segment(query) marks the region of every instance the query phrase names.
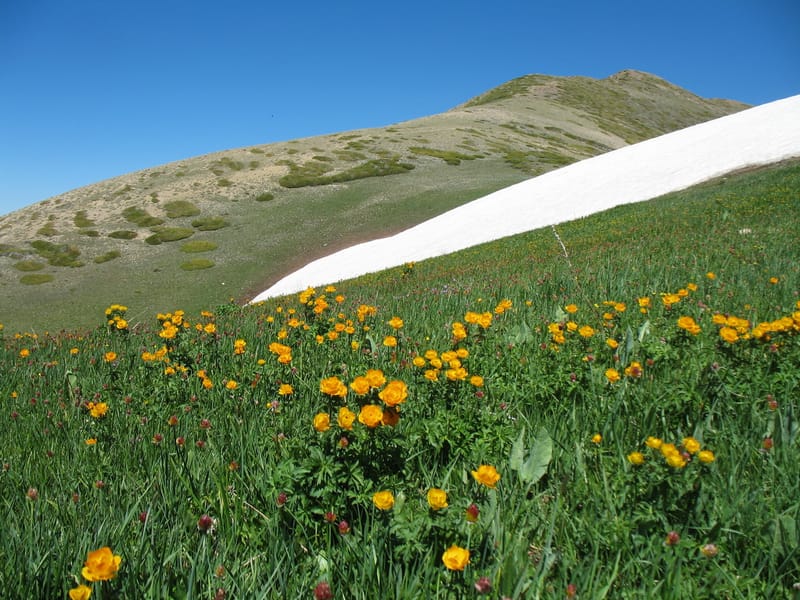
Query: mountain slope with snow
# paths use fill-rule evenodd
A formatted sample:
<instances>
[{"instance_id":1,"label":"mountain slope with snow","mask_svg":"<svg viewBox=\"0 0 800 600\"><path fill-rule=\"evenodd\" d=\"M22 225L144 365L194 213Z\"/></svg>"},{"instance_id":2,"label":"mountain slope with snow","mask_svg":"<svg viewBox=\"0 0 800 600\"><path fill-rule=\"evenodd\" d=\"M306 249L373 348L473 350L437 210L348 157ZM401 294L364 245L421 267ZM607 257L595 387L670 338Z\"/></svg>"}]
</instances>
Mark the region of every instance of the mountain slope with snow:
<instances>
[{"instance_id":1,"label":"mountain slope with snow","mask_svg":"<svg viewBox=\"0 0 800 600\"><path fill-rule=\"evenodd\" d=\"M504 237L575 219L620 205L647 200L697 184L741 168L768 164L800 155L800 99L798 95L690 127L579 162L500 190L392 236L356 245L312 262L281 280L251 300L255 302L350 278L415 261L442 255Z\"/></svg>"}]
</instances>

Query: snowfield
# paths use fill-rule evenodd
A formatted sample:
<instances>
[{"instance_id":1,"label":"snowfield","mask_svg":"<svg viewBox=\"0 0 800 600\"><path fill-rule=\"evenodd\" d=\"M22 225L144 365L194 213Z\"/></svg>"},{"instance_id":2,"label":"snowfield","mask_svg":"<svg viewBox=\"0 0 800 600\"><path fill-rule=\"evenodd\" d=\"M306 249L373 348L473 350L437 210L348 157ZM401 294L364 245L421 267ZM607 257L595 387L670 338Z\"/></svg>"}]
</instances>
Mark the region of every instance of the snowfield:
<instances>
[{"instance_id":1,"label":"snowfield","mask_svg":"<svg viewBox=\"0 0 800 600\"><path fill-rule=\"evenodd\" d=\"M686 188L741 168L768 164L800 156L800 94L697 125L587 159L500 190L452 210L395 235L356 245L314 261L282 279L252 299L253 303L404 264L446 254L489 241L590 215L619 205L643 201Z\"/></svg>"}]
</instances>

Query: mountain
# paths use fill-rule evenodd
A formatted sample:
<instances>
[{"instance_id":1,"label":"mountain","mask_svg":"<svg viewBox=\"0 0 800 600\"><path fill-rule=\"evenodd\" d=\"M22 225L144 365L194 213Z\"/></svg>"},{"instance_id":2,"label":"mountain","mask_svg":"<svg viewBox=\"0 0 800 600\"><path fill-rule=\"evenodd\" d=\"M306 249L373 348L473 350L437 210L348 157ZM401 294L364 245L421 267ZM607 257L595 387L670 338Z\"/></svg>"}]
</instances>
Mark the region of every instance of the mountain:
<instances>
[{"instance_id":1,"label":"mountain","mask_svg":"<svg viewBox=\"0 0 800 600\"><path fill-rule=\"evenodd\" d=\"M604 79L531 75L514 79L443 113L388 126L237 149L192 158L120 176L53 197L0 218L0 320L9 332L89 328L104 323L104 308L113 303L127 304L132 322L153 322L156 313L183 309L192 313L234 300L246 300L309 261L360 242L393 234L492 192L570 163L747 108L744 104L728 100L704 99L652 75L636 71L623 71Z\"/></svg>"}]
</instances>

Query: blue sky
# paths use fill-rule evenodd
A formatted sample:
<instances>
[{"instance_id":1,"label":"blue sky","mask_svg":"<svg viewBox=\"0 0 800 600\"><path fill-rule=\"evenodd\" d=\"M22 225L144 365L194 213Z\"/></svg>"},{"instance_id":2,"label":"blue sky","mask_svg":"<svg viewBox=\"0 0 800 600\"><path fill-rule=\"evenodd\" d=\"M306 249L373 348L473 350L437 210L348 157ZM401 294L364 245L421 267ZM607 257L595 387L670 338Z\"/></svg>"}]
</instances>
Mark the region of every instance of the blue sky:
<instances>
[{"instance_id":1,"label":"blue sky","mask_svg":"<svg viewBox=\"0 0 800 600\"><path fill-rule=\"evenodd\" d=\"M366 2L300 2L173 0L122 2L103 0L0 0L0 215L66 191L127 172L220 150L369 127L377 127L441 112L513 78L532 73L605 77L626 68L648 71L701 96L731 98L757 105L800 93L800 3L795 0L673 0L669 2L596 0L460 2L406 0L400 3Z\"/></svg>"}]
</instances>

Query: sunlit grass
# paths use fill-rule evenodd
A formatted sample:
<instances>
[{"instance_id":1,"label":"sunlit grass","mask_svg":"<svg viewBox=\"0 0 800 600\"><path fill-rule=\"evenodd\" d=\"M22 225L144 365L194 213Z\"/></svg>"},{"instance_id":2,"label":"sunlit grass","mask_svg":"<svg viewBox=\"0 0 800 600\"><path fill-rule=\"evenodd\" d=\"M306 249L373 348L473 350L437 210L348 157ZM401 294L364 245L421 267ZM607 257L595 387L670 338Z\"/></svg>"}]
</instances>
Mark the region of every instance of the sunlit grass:
<instances>
[{"instance_id":1,"label":"sunlit grass","mask_svg":"<svg viewBox=\"0 0 800 600\"><path fill-rule=\"evenodd\" d=\"M224 304L194 315L179 310L142 316L135 306L110 305L91 333L50 336L4 332L0 363L0 500L5 518L0 539L0 580L8 597L64 597L83 583L99 597L203 597L288 598L353 598L654 598L794 598L800 577L797 522L800 515L800 432L796 420L800 383L799 167L791 166L719 182L685 193L497 242L251 307Z\"/></svg>"}]
</instances>

